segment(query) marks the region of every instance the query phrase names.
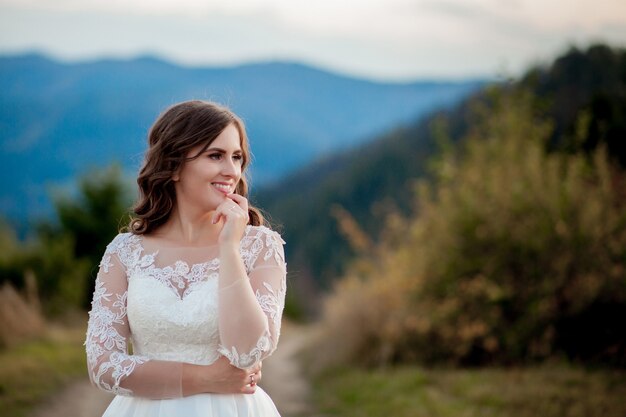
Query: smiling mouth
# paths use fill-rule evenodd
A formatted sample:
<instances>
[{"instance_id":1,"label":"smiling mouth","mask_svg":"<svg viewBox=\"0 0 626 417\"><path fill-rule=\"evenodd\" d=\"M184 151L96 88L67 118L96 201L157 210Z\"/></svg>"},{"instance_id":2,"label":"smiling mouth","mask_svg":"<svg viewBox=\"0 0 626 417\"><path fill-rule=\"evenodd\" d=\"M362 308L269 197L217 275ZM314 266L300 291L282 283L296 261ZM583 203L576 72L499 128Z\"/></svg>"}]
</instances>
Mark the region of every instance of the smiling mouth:
<instances>
[{"instance_id":1,"label":"smiling mouth","mask_svg":"<svg viewBox=\"0 0 626 417\"><path fill-rule=\"evenodd\" d=\"M230 185L218 183L211 183L213 186L221 192L225 194L227 194L231 192L231 188L232 186Z\"/></svg>"}]
</instances>

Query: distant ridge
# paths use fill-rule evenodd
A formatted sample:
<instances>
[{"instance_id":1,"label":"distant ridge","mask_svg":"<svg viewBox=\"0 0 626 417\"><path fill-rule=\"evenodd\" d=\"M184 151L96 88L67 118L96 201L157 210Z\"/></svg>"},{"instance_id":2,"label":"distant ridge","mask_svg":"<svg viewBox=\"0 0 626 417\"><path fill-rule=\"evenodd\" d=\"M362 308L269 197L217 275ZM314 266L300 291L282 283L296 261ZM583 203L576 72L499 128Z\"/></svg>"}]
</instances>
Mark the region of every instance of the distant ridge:
<instances>
[{"instance_id":1,"label":"distant ridge","mask_svg":"<svg viewBox=\"0 0 626 417\"><path fill-rule=\"evenodd\" d=\"M486 90L478 90L453 106L424 116L386 132L362 146L319 159L277 183L259 190L259 205L267 210L282 227L283 235L288 244L286 248L295 287L300 291L299 300L311 300L312 288L325 289L340 275L355 254L339 231L333 208L338 205L348 211L367 234L376 239L383 225L385 210L395 209L408 214L413 206L413 188L416 178L426 178L428 161L436 150L437 137L433 130L438 119L445 118L447 134L452 141L458 141L467 133L472 121L472 109L477 103L485 101ZM626 50L595 44L584 51L573 48L549 64L531 69L520 79L503 88L523 88L537 95L536 107L555 122L550 151L583 152L604 144L613 158L626 169L626 54ZM580 137L578 118L585 114L589 117L587 131Z\"/></svg>"},{"instance_id":2,"label":"distant ridge","mask_svg":"<svg viewBox=\"0 0 626 417\"><path fill-rule=\"evenodd\" d=\"M160 111L174 102L191 99L215 100L231 107L246 120L253 149L253 184L266 184L324 154L356 145L395 125L405 123L433 109L451 105L481 85L481 80L445 82L383 83L350 78L296 63L268 62L216 68L182 67L151 56L128 59L107 59L74 63L63 63L38 54L0 56L0 161L3 171L0 181L0 213L5 217L20 219L48 214L50 206L46 188L49 183L72 183L75 176L94 167L119 162L126 171L134 174L140 165L147 130Z\"/></svg>"}]
</instances>

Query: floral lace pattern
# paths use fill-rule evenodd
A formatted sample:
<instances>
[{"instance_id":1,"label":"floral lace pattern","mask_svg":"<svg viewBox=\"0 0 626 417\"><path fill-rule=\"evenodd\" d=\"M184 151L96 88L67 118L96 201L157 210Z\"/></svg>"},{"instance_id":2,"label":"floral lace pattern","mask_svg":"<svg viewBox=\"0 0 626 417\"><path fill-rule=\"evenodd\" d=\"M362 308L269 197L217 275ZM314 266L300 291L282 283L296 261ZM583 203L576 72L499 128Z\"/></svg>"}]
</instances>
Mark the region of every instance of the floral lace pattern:
<instances>
[{"instance_id":1,"label":"floral lace pattern","mask_svg":"<svg viewBox=\"0 0 626 417\"><path fill-rule=\"evenodd\" d=\"M190 293L195 288L197 283L204 281L208 278L212 278L217 277L217 272L219 269L219 259L216 258L210 261L189 266L185 261L180 260L175 262L174 266L168 266L161 268L151 265L142 271L142 274L150 276L156 279L179 295L181 299ZM212 270L214 272L209 274Z\"/></svg>"},{"instance_id":2,"label":"floral lace pattern","mask_svg":"<svg viewBox=\"0 0 626 417\"><path fill-rule=\"evenodd\" d=\"M231 363L242 369L250 367L261 360L264 355L274 350L269 332L267 332L259 338L254 348L249 352L240 354L234 346L230 348L230 350L223 346L218 347L218 351L227 358L228 358Z\"/></svg>"},{"instance_id":3,"label":"floral lace pattern","mask_svg":"<svg viewBox=\"0 0 626 417\"><path fill-rule=\"evenodd\" d=\"M284 282L278 291L275 291L272 286L266 283L262 283L268 294L264 294L258 289L255 294L258 302L262 309L270 318L275 325L279 325L279 324L284 306L284 301L286 294L286 286Z\"/></svg>"},{"instance_id":4,"label":"floral lace pattern","mask_svg":"<svg viewBox=\"0 0 626 417\"><path fill-rule=\"evenodd\" d=\"M276 347L280 333L280 321L284 307L286 291L286 281L285 277L286 267L282 246L285 242L278 233L262 227L257 234L249 234L249 225L240 245L240 252L247 272L258 271L268 268L274 268L282 271L282 277L276 290L268 281L262 281L255 291L256 300L267 317L270 330L266 330L257 340L253 348L247 352L239 352L235 346L228 347L220 344L218 351L227 358L234 365L242 369L248 368L273 352Z\"/></svg>"},{"instance_id":5,"label":"floral lace pattern","mask_svg":"<svg viewBox=\"0 0 626 417\"><path fill-rule=\"evenodd\" d=\"M271 353L276 346L286 290L286 265L282 248L284 242L279 234L261 226L248 226L240 244L240 254L250 278L259 270L278 267L279 281L273 281L274 285L261 280L253 284L256 299L268 319L269 330L264 331L250 351L242 352L235 345L227 348L220 344L217 328L217 281L219 269L219 258L191 265L182 259L161 268L154 265L160 252L144 253L142 237L130 234L119 234L108 246L102 259L94 293L85 343L91 380L102 389L121 395L133 395L132 389L120 387L120 382L152 359L199 363L210 363L222 353L237 367L248 367ZM134 355L128 353L127 340L132 336Z\"/></svg>"},{"instance_id":6,"label":"floral lace pattern","mask_svg":"<svg viewBox=\"0 0 626 417\"><path fill-rule=\"evenodd\" d=\"M90 375L91 380L102 389L121 395L131 395L128 391L119 386L121 379L125 376L130 374L137 364L143 363L148 359L141 356L131 356L127 354L126 339L115 329L114 324L124 324L124 319L126 315L126 301L127 293L116 294L116 300L112 305L116 311L103 306L103 301L111 301L112 293L107 293L102 281L97 280L92 305L92 309L89 314L87 337L85 342L88 365L90 369L94 370ZM102 376L111 369L113 384L108 383ZM111 352L108 359L97 366L98 362L107 352ZM111 264L105 263L103 268L107 271Z\"/></svg>"},{"instance_id":7,"label":"floral lace pattern","mask_svg":"<svg viewBox=\"0 0 626 417\"><path fill-rule=\"evenodd\" d=\"M259 233L252 235L249 233L253 226L247 226L245 234L240 244L240 251L247 270L250 271L257 260L261 252L266 249L263 259L266 262L270 257L274 257L275 261L275 266L281 266L286 267L284 256L282 251L282 247L285 243L278 233L272 231L266 228L259 229Z\"/></svg>"}]
</instances>

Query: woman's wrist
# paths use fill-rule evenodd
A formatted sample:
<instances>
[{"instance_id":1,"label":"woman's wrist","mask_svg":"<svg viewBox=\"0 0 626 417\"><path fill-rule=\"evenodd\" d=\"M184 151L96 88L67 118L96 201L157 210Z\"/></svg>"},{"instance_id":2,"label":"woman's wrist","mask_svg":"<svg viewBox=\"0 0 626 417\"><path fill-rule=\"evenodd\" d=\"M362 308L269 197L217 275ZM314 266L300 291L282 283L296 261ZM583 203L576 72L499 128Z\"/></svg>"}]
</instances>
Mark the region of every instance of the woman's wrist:
<instances>
[{"instance_id":1,"label":"woman's wrist","mask_svg":"<svg viewBox=\"0 0 626 417\"><path fill-rule=\"evenodd\" d=\"M220 256L229 255L239 255L239 250L240 242L236 242L232 241L234 242L219 242L218 246L220 252Z\"/></svg>"},{"instance_id":2,"label":"woman's wrist","mask_svg":"<svg viewBox=\"0 0 626 417\"><path fill-rule=\"evenodd\" d=\"M187 363L183 363L182 376L182 395L184 397L201 393L211 392L210 382L206 377L206 366Z\"/></svg>"},{"instance_id":3,"label":"woman's wrist","mask_svg":"<svg viewBox=\"0 0 626 417\"><path fill-rule=\"evenodd\" d=\"M183 363L182 374L182 393L183 397L196 394L199 392L199 384L198 377L197 366L189 363Z\"/></svg>"}]
</instances>

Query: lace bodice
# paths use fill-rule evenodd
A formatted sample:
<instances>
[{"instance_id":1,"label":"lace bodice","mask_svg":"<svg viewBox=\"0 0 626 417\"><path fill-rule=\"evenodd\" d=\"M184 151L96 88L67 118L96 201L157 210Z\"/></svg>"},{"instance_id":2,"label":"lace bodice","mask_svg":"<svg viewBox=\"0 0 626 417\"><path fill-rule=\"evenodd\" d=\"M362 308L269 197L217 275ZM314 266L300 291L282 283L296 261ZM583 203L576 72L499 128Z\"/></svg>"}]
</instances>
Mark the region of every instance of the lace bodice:
<instances>
[{"instance_id":1,"label":"lace bodice","mask_svg":"<svg viewBox=\"0 0 626 417\"><path fill-rule=\"evenodd\" d=\"M247 226L239 251L248 276L249 287L234 286L218 289L220 263L217 246L201 248L177 248L155 247L144 237L126 233L118 235L108 246L102 259L94 293L85 344L91 381L101 388L121 395L135 395L159 398L181 396L181 363L211 364L223 354L234 365L245 370L272 353L278 341L286 288L286 266L283 249L284 242L278 234L263 226ZM252 314L261 314L262 320L247 320ZM245 298L243 291L253 292L254 297ZM129 353L128 340L132 341L133 354Z\"/></svg>"}]
</instances>

